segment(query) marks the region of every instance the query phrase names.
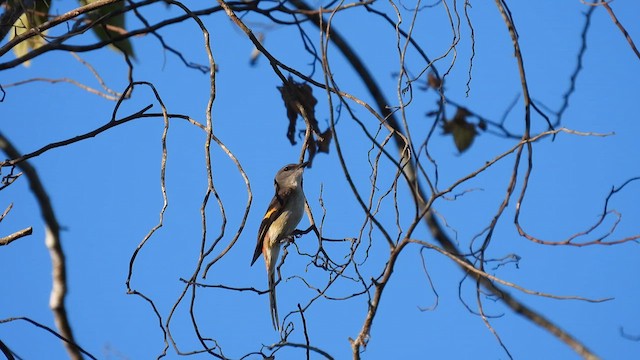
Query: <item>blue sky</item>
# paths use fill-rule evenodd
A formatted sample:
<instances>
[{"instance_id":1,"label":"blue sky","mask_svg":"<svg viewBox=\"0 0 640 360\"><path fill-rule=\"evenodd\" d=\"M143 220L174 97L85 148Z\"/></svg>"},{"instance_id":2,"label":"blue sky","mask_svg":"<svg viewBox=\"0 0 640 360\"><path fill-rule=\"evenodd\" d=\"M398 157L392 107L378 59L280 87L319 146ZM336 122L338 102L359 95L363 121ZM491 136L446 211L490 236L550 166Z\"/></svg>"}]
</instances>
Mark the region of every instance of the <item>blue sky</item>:
<instances>
[{"instance_id":1,"label":"blue sky","mask_svg":"<svg viewBox=\"0 0 640 360\"><path fill-rule=\"evenodd\" d=\"M62 231L62 242L67 258L69 294L65 303L79 344L100 359L144 359L157 357L163 350L162 332L150 307L141 298L125 294L130 255L157 222L162 204L160 181L162 119L139 119L87 140L47 152L32 160L51 198ZM584 132L616 133L605 138L563 134L534 143L534 168L521 214L521 224L536 237L557 241L589 228L600 217L609 190L640 174L637 108L640 61L602 7L593 14L584 65L561 126ZM513 225L516 198L512 199L498 226L486 256L500 258L515 253L521 260L487 272L536 292L614 299L603 303L547 299L510 290L518 299L549 318L605 359L628 359L640 356L640 343L621 337L620 328L633 335L640 335L638 242L609 246L566 247L537 245L519 236ZM266 279L262 259L249 268L259 222L273 193L273 175L282 165L298 160L300 142L292 147L286 138L286 114L277 86L282 85L264 57L252 68L247 63L253 45L221 12L202 19L211 34L211 45L218 67L213 115L214 132L240 161L250 179L253 200L245 229L231 251L214 266L203 283L266 289ZM403 253L384 294L363 359L399 358L502 359L509 358L479 317L469 312L457 296L463 272L446 257L411 244ZM206 187L203 131L178 119L169 123L166 185L169 202L163 225L143 248L136 261L131 286L153 299L164 321L185 285L178 279L191 277L197 262L201 236L200 208ZM447 96L488 119L499 121L521 89L511 41L494 3L476 3L469 9L474 27L475 50L469 96L465 94L469 74L470 32L463 17L457 50L436 63L441 74L451 65L446 81ZM109 120L115 104L68 84L33 83L5 89L0 131L25 153L97 128ZM575 66L586 6L580 2L514 2L510 6L519 33L532 99L552 109L558 110ZM24 177L1 192L0 209L15 204L0 228L2 236L31 225L35 233L0 249L0 268L6 275L0 287L0 319L24 315L51 327L55 326L48 305L51 282L51 266L38 207ZM270 323L267 295L199 287L194 305L201 333L219 342L226 356L236 358L279 340ZM204 123L209 84L207 75L185 67L150 36L132 39L136 55L134 80L153 82L169 112L184 114ZM439 199L433 206L447 222L449 234L463 251L490 222L503 199L515 159L512 154L457 189L458 199ZM305 192L318 222L321 216L320 193L326 210L324 236L337 239L357 237L365 221L339 165L334 142L329 154L319 154L305 174ZM366 62L391 103L397 105L398 56L393 28L360 9L337 14L333 23ZM305 313L311 343L340 360L351 356L348 338L358 335L366 313L366 297L341 301L319 300ZM547 333L499 304L483 298L484 308L512 356L517 359L559 358L576 360L578 355ZM451 139L438 129L429 144L430 154L437 162L441 190L512 147L516 141L482 132L467 152L459 155ZM245 185L235 166L218 147L211 148L214 183L226 210L227 228L215 255L228 245L241 221L247 199ZM281 319L317 294L298 278L302 276L315 286L324 286L328 274L307 265L309 260L290 249L277 292ZM2 71L1 85L36 77L68 77L93 87L99 86L90 73L67 53L52 51L24 66ZM23 322L0 325L0 339L25 359L66 358L65 349L55 337ZM253 15L242 18L253 30L266 32L265 47L281 61L309 75L312 70L296 29L269 25L264 18ZM371 185L367 152L371 146L357 124L344 111L338 119L337 132L348 165L360 192L368 196ZM421 11L413 34L433 59L445 53L453 36L442 4ZM612 240L638 234L640 183L634 182L611 199L609 207L623 214ZM192 21L160 30L166 41L194 62L207 64L200 31ZM117 92L127 87L126 67L118 54L107 50L82 54ZM421 143L434 120L424 115L435 108L436 93L414 89L414 99L406 114L416 143ZM367 101L371 99L335 47L328 52L333 74L341 89ZM179 305L170 328L181 351L201 350L190 322L187 299ZM365 277L378 276L388 257L388 245L375 231L370 240L365 230L362 241L371 241L370 257L362 269ZM640 42L640 3L620 0L610 4L631 36ZM149 88L138 87L119 112L120 118L151 104L161 111ZM220 232L222 218L213 198L207 209L208 246ZM326 94L315 88L317 118L323 131L330 121ZM398 186L402 226L409 225L412 205L404 183ZM327 295L340 298L362 288L343 278L328 290ZM506 127L515 132L522 131L524 114L521 99L507 118ZM396 232L392 198L385 199L379 219ZM461 298L473 309L477 309L474 284L466 280L460 288ZM382 162L379 189L388 189L395 175L389 163ZM353 107L370 132L377 131L377 121L361 107ZM349 243L327 244L327 251L338 260L348 254ZM310 234L296 241L302 252L314 252L318 241ZM145 11L149 19L159 19L179 11L158 6ZM295 327L291 342L304 342L299 315L289 316ZM300 359L305 352L286 348L276 354L277 359ZM407 66L417 74L425 64L410 51ZM586 240L605 233L613 223L613 215ZM533 116L533 131L545 131L544 119ZM319 31L307 25L309 37L318 47ZM426 227L414 233L415 238L432 241ZM389 3L375 3L375 8L393 14ZM430 287L421 254L438 296ZM76 43L94 41L89 32ZM410 14L404 10L404 27L409 25ZM68 4L54 4L60 14ZM322 82L319 67L313 77ZM167 358L178 357L170 347Z\"/></svg>"}]
</instances>

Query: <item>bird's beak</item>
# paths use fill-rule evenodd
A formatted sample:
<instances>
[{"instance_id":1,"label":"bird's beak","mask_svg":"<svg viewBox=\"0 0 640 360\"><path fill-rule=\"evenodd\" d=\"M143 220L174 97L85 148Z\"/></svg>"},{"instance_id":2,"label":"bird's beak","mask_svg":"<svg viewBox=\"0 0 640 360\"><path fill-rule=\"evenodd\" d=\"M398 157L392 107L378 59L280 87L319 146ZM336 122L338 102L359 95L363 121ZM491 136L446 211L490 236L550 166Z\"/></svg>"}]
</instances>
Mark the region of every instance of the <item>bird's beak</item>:
<instances>
[{"instance_id":1,"label":"bird's beak","mask_svg":"<svg viewBox=\"0 0 640 360\"><path fill-rule=\"evenodd\" d=\"M300 167L298 168L303 168L307 167L310 163L311 162L307 161L305 162L304 162L298 165Z\"/></svg>"}]
</instances>

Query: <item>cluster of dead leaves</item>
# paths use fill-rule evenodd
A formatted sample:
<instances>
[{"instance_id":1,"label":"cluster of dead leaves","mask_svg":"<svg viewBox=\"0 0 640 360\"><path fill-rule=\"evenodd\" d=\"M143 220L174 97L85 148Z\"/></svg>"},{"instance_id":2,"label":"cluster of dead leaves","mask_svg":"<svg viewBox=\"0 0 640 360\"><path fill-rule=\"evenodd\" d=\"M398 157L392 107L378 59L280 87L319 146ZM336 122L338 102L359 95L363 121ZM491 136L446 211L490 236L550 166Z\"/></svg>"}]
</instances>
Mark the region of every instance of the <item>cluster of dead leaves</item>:
<instances>
[{"instance_id":1,"label":"cluster of dead leaves","mask_svg":"<svg viewBox=\"0 0 640 360\"><path fill-rule=\"evenodd\" d=\"M299 114L306 124L306 130L310 130L311 136L305 138L310 162L317 152L328 153L332 134L331 129L320 131L315 115L315 107L318 101L313 95L312 88L307 84L294 81L290 76L283 86L278 87L285 105L289 122L287 133L287 137L292 145L296 145L296 127ZM467 120L474 115L463 107L458 107L452 119L444 119L442 126L443 134L451 134L457 149L461 153L469 149L478 133L478 129L484 131L487 127L486 122L481 119L476 123ZM428 86L437 89L441 88L442 84L441 79L429 73L428 80ZM430 112L428 116L436 115L438 112Z\"/></svg>"},{"instance_id":2,"label":"cluster of dead leaves","mask_svg":"<svg viewBox=\"0 0 640 360\"><path fill-rule=\"evenodd\" d=\"M307 148L308 148L309 159L310 163L317 152L328 153L332 134L330 127L321 133L315 114L315 106L318 100L313 96L312 89L308 84L296 82L290 76L283 86L278 87L285 105L289 122L287 133L287 137L292 145L296 145L296 129L298 114L304 121L306 126L305 131L310 130L311 136L305 138Z\"/></svg>"}]
</instances>

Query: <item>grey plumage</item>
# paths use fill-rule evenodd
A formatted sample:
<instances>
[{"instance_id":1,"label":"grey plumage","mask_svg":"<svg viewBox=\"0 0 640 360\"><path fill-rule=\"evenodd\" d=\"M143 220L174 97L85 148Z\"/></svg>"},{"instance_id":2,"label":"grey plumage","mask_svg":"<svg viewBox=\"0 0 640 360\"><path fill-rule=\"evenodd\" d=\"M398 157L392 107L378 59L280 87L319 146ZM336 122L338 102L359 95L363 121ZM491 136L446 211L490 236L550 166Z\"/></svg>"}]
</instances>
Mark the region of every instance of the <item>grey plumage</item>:
<instances>
[{"instance_id":1,"label":"grey plumage","mask_svg":"<svg viewBox=\"0 0 640 360\"><path fill-rule=\"evenodd\" d=\"M278 171L274 180L275 194L271 201L259 228L257 242L251 265L253 265L262 252L264 257L268 275L268 281L270 292L269 296L272 321L275 329L279 330L279 324L276 301L275 282L275 270L282 242L288 238L296 228L304 213L305 198L302 185L302 175L307 162L300 164L289 164Z\"/></svg>"}]
</instances>

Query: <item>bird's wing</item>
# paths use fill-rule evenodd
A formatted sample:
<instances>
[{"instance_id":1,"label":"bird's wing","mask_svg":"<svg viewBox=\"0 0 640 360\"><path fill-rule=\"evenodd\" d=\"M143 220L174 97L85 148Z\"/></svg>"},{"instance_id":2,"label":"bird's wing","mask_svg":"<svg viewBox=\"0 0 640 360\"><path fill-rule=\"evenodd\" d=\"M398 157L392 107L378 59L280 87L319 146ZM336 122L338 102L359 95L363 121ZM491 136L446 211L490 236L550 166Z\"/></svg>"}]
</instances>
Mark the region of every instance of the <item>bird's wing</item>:
<instances>
[{"instance_id":1,"label":"bird's wing","mask_svg":"<svg viewBox=\"0 0 640 360\"><path fill-rule=\"evenodd\" d=\"M285 205L282 197L276 194L271 201L267 209L268 209L260 225L258 234L257 243L251 265L253 265L262 252L262 250L264 239L268 232L269 224L273 223L280 215L285 207L283 206Z\"/></svg>"}]
</instances>

